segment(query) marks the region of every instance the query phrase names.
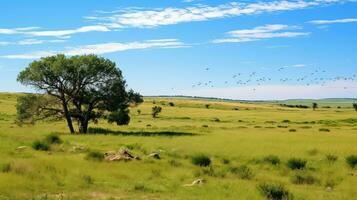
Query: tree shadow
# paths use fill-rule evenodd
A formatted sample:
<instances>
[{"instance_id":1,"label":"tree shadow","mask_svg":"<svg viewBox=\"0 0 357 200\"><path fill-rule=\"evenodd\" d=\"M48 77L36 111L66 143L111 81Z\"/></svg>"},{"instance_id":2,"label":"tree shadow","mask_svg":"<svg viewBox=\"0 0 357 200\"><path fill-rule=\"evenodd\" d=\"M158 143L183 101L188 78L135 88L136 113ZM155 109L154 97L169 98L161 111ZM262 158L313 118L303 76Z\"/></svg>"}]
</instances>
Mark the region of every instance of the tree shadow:
<instances>
[{"instance_id":1,"label":"tree shadow","mask_svg":"<svg viewBox=\"0 0 357 200\"><path fill-rule=\"evenodd\" d=\"M96 127L91 127L89 128L88 129L88 134L93 134L112 135L132 136L165 136L169 137L172 136L196 136L197 134L190 133L184 132L164 131L119 131L108 129Z\"/></svg>"}]
</instances>

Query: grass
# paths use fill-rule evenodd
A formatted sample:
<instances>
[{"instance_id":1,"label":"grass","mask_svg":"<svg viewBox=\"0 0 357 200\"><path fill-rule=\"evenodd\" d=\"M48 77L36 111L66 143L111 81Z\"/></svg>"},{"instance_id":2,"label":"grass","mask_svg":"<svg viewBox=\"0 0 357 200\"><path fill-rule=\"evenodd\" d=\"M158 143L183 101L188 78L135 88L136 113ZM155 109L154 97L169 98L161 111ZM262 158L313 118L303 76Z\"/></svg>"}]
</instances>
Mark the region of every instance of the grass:
<instances>
[{"instance_id":1,"label":"grass","mask_svg":"<svg viewBox=\"0 0 357 200\"><path fill-rule=\"evenodd\" d=\"M66 199L242 199L263 200L276 193L289 198L292 194L295 199L334 199L338 200L354 198L357 179L350 174L357 174L356 169L347 164L346 158L352 155L357 155L356 118L356 112L344 104L337 110L338 101L328 109L319 109L313 113L312 109L284 108L272 103L260 102L229 102L214 100L200 100L177 98L146 98L145 103L131 110L131 123L127 126L115 126L101 121L97 124L91 124L91 135L69 135L65 122L42 122L35 125L18 127L14 123L16 111L15 105L18 94L1 93L0 101L0 199L60 199L59 195ZM95 149L99 152L117 151L125 146L135 155L141 156L142 160L123 162L96 162L86 158L89 149ZM33 141L45 141L47 136L55 131L63 143L50 144L50 151L37 151L31 148ZM293 157L302 158L308 162L304 170L287 170L286 163ZM317 180L312 184L295 184L292 180L297 173L305 173ZM203 154L211 160L209 167L199 167L192 164L191 157ZM164 109L157 119L152 119L151 110L153 100ZM246 165L246 170L241 170L243 175L252 172L253 176L248 179L244 179L229 170ZM186 187L182 186L200 178L206 181L201 185ZM153 152L160 152L161 160L156 160L146 156ZM326 156L331 153L338 158L331 164ZM320 128L330 129L330 133L320 132ZM296 134L289 133L290 128L298 130ZM313 154L307 151L317 149L319 153ZM168 102L173 102L175 106L170 106ZM334 188L326 192L326 187ZM288 128L276 128L280 125ZM282 124L287 119L291 122ZM209 110L204 106L209 104ZM215 122L215 117L221 121ZM141 111L139 116L137 109Z\"/></svg>"}]
</instances>

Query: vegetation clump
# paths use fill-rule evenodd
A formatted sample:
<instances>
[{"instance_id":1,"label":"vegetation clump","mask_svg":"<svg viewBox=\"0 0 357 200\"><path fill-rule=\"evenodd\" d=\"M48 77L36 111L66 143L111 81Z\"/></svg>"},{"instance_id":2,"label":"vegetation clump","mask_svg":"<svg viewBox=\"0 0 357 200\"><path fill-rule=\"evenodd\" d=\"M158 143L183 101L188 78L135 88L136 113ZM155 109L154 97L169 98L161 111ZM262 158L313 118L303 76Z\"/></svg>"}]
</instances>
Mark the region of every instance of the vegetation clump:
<instances>
[{"instance_id":1,"label":"vegetation clump","mask_svg":"<svg viewBox=\"0 0 357 200\"><path fill-rule=\"evenodd\" d=\"M316 181L316 179L312 176L303 172L300 172L296 174L292 177L292 183L297 184L314 184Z\"/></svg>"},{"instance_id":2,"label":"vegetation clump","mask_svg":"<svg viewBox=\"0 0 357 200\"><path fill-rule=\"evenodd\" d=\"M46 151L50 150L50 147L48 143L44 141L37 140L32 143L32 148L36 150L42 151Z\"/></svg>"},{"instance_id":3,"label":"vegetation clump","mask_svg":"<svg viewBox=\"0 0 357 200\"><path fill-rule=\"evenodd\" d=\"M278 156L274 155L269 155L265 157L264 156L263 161L272 165L276 165L275 166L280 164L280 158Z\"/></svg>"},{"instance_id":4,"label":"vegetation clump","mask_svg":"<svg viewBox=\"0 0 357 200\"><path fill-rule=\"evenodd\" d=\"M252 170L247 166L246 165L242 165L238 167L231 167L230 170L231 173L238 175L238 177L242 179L246 179L248 180L252 178L253 178L254 174Z\"/></svg>"},{"instance_id":5,"label":"vegetation clump","mask_svg":"<svg viewBox=\"0 0 357 200\"><path fill-rule=\"evenodd\" d=\"M319 131L322 132L330 132L330 129L324 128L320 128Z\"/></svg>"},{"instance_id":6,"label":"vegetation clump","mask_svg":"<svg viewBox=\"0 0 357 200\"><path fill-rule=\"evenodd\" d=\"M45 141L49 144L61 144L63 142L59 136L59 135L55 133L50 133L52 134L47 135L45 140L47 140Z\"/></svg>"},{"instance_id":7,"label":"vegetation clump","mask_svg":"<svg viewBox=\"0 0 357 200\"><path fill-rule=\"evenodd\" d=\"M169 106L174 107L176 105L172 102L169 102L168 104Z\"/></svg>"},{"instance_id":8,"label":"vegetation clump","mask_svg":"<svg viewBox=\"0 0 357 200\"><path fill-rule=\"evenodd\" d=\"M352 168L356 168L357 166L357 155L351 155L347 157L346 156L346 161L348 165Z\"/></svg>"},{"instance_id":9,"label":"vegetation clump","mask_svg":"<svg viewBox=\"0 0 357 200\"><path fill-rule=\"evenodd\" d=\"M326 156L326 160L330 162L334 162L338 160L338 156L331 154L327 154Z\"/></svg>"},{"instance_id":10,"label":"vegetation clump","mask_svg":"<svg viewBox=\"0 0 357 200\"><path fill-rule=\"evenodd\" d=\"M293 195L281 184L277 183L263 183L258 185L258 189L264 197L268 200L291 200L293 199Z\"/></svg>"},{"instance_id":11,"label":"vegetation clump","mask_svg":"<svg viewBox=\"0 0 357 200\"><path fill-rule=\"evenodd\" d=\"M303 159L297 158L292 158L290 159L289 159L287 163L287 167L293 170L301 170L305 168L307 163L307 161Z\"/></svg>"},{"instance_id":12,"label":"vegetation clump","mask_svg":"<svg viewBox=\"0 0 357 200\"><path fill-rule=\"evenodd\" d=\"M191 160L192 164L203 167L206 167L210 165L211 164L211 160L208 156L201 154L197 155L192 156Z\"/></svg>"},{"instance_id":13,"label":"vegetation clump","mask_svg":"<svg viewBox=\"0 0 357 200\"><path fill-rule=\"evenodd\" d=\"M102 161L104 158L104 154L102 152L94 150L90 151L89 151L86 156L85 158L88 160L98 161Z\"/></svg>"}]
</instances>

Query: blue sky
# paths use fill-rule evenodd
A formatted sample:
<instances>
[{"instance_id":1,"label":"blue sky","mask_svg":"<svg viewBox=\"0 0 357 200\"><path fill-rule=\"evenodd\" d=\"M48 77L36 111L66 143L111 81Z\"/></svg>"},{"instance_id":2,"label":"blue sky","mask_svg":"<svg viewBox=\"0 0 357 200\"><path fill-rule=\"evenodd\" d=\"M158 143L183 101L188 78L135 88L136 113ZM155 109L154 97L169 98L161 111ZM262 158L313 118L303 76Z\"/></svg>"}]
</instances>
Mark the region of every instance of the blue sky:
<instances>
[{"instance_id":1,"label":"blue sky","mask_svg":"<svg viewBox=\"0 0 357 200\"><path fill-rule=\"evenodd\" d=\"M94 53L115 61L124 74L129 86L145 95L190 95L242 99L278 99L301 98L357 97L357 0L248 1L188 0L166 1L142 0L110 0L96 1L80 0L72 1L68 0L54 1L38 0L34 1L2 0L0 8L0 91L32 91L16 82L17 74L32 61L44 56L63 53L69 56L73 55Z\"/></svg>"}]
</instances>

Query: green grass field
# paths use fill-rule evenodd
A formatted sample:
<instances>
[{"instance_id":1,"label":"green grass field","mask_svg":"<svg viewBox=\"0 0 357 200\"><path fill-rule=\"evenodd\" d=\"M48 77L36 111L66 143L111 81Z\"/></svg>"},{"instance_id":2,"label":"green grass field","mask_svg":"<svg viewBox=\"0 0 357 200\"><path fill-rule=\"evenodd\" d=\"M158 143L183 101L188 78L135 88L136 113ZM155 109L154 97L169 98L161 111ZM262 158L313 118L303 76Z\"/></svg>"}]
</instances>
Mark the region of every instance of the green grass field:
<instances>
[{"instance_id":1,"label":"green grass field","mask_svg":"<svg viewBox=\"0 0 357 200\"><path fill-rule=\"evenodd\" d=\"M146 98L144 103L137 107L131 109L131 123L127 126L119 126L108 124L104 121L97 124L91 123L91 127L108 134L70 135L64 122L44 122L31 126L18 126L14 123L16 116L16 99L19 94L0 93L0 199L221 199L237 199L262 200L266 199L257 188L261 183L278 183L285 186L295 199L334 200L347 200L356 199L357 171L347 164L345 158L350 155L357 155L357 112L344 102L340 109L336 108L338 101L328 103L335 106L316 110L281 107L275 103L245 103L174 98ZM86 159L87 151L96 150L101 152L116 151L124 147L129 149L134 154L139 156L142 160L112 162L106 161L95 161ZM44 138L53 131L59 134L64 143L51 145L50 151L37 151L31 148L33 142ZM202 167L192 164L191 157L198 154L207 155L212 161L210 167ZM287 163L290 158L300 158L308 161L304 170L293 170L287 167ZM280 160L280 164L274 166L263 160L267 155L276 155ZM155 120L151 116L151 109L155 104L163 107L162 113ZM200 178L204 179L203 185L183 186ZM161 159L156 159L146 156L153 152L160 152ZM296 181L297 175L308 176L310 181ZM338 156L336 161L326 159L326 155ZM173 102L175 106L169 106L168 102ZM210 108L206 109L205 104L210 104ZM136 111L141 109L141 115ZM245 166L245 170L238 170Z\"/></svg>"}]
</instances>

